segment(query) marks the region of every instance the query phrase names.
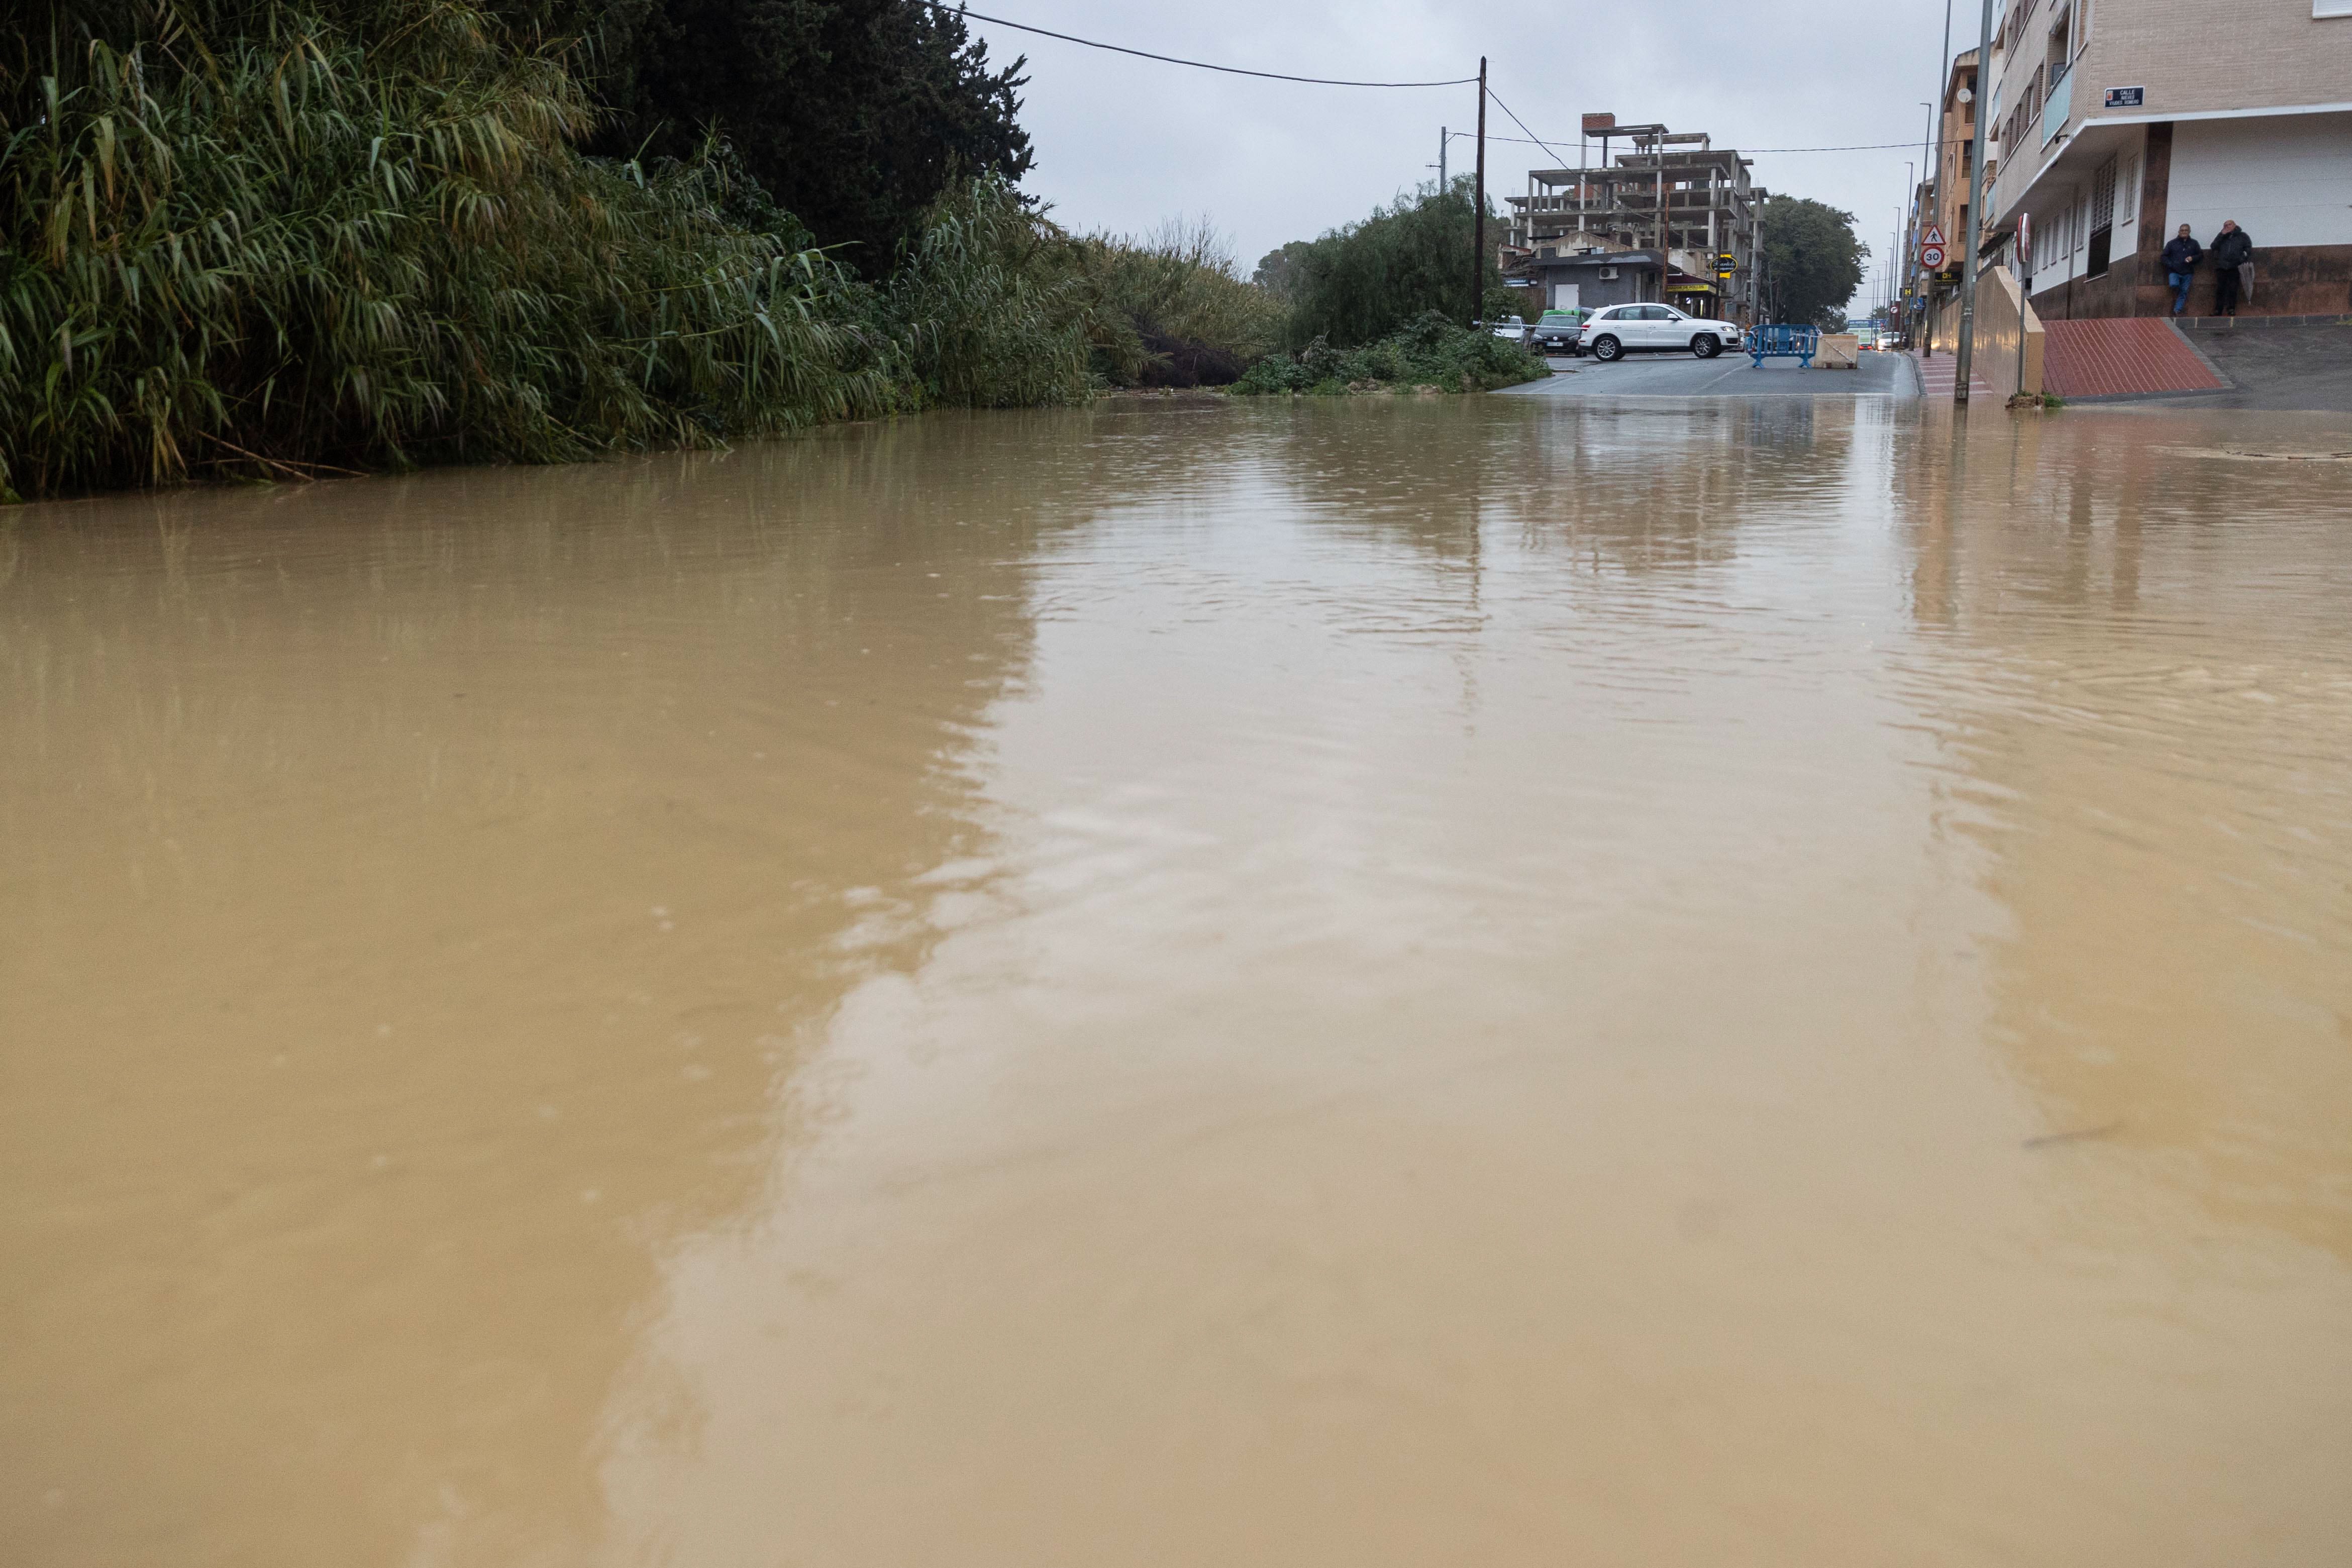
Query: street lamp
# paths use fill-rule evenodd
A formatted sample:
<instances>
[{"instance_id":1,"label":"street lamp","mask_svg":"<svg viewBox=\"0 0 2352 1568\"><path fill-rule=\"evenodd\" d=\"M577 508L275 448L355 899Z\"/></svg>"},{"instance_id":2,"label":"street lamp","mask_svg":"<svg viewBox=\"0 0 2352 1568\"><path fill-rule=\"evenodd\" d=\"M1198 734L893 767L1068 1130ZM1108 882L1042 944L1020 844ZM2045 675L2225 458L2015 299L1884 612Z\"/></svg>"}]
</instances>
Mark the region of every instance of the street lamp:
<instances>
[{"instance_id":1,"label":"street lamp","mask_svg":"<svg viewBox=\"0 0 2352 1568\"><path fill-rule=\"evenodd\" d=\"M1899 281L1895 292L1895 325L1899 340L1907 333L1908 311L1905 308L1910 278L1906 247L1904 238L1910 211L1916 205L1916 164L1906 160L1906 202L1897 208L1898 221L1890 265Z\"/></svg>"}]
</instances>

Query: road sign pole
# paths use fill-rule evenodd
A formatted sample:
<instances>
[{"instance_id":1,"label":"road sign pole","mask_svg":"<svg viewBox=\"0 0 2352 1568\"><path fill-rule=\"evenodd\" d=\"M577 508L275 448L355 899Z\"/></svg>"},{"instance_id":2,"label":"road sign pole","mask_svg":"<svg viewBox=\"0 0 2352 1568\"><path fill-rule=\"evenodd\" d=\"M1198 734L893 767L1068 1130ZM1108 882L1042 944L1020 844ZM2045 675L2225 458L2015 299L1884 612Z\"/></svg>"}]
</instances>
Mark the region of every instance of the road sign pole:
<instances>
[{"instance_id":1,"label":"road sign pole","mask_svg":"<svg viewBox=\"0 0 2352 1568\"><path fill-rule=\"evenodd\" d=\"M1922 360L1932 358L1936 275L1941 271L1947 259L1945 236L1939 224L1930 223L1926 225L1917 259L1919 266L1927 275L1924 285L1925 308L1922 314Z\"/></svg>"},{"instance_id":2,"label":"road sign pole","mask_svg":"<svg viewBox=\"0 0 2352 1568\"><path fill-rule=\"evenodd\" d=\"M1473 250L1471 271L1471 325L1475 329L1483 319L1483 295L1485 226L1487 62L1482 56L1478 78L1478 109L1475 177L1474 194Z\"/></svg>"}]
</instances>

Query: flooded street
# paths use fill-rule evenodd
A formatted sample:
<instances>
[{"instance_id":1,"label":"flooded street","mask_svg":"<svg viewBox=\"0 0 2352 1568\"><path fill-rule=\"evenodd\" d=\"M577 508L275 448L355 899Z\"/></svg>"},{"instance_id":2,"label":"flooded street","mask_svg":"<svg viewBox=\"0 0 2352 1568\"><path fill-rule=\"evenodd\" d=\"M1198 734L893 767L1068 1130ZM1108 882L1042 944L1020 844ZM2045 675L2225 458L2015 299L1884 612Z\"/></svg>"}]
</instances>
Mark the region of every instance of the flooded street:
<instances>
[{"instance_id":1,"label":"flooded street","mask_svg":"<svg viewBox=\"0 0 2352 1568\"><path fill-rule=\"evenodd\" d=\"M2352 472L2342 418L2146 409L1952 418L1912 401L1463 398L931 417L708 455L28 507L0 527L0 1541L20 1566L596 1568L1419 1568L1431 1563L2337 1565L2352 1560Z\"/></svg>"}]
</instances>

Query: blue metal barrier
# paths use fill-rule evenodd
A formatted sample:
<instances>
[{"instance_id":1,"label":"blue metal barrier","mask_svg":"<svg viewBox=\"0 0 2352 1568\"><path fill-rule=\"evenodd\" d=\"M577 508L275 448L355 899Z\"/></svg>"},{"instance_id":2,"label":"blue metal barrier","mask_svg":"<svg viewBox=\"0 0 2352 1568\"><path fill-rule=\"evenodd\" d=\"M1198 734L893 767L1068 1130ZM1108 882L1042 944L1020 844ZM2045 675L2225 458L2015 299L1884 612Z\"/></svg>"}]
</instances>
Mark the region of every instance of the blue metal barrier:
<instances>
[{"instance_id":1,"label":"blue metal barrier","mask_svg":"<svg viewBox=\"0 0 2352 1568\"><path fill-rule=\"evenodd\" d=\"M1818 348L1820 329L1814 326L1781 324L1752 327L1748 331L1748 351L1756 368L1760 368L1766 357L1799 357L1801 369L1808 369Z\"/></svg>"}]
</instances>

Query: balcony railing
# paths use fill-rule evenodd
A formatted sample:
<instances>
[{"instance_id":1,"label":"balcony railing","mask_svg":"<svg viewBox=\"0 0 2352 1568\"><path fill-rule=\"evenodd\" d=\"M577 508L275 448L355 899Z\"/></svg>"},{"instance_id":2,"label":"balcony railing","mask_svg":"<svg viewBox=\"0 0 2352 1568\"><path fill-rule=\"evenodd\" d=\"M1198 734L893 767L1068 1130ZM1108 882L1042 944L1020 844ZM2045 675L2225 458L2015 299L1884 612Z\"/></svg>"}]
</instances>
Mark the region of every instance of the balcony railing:
<instances>
[{"instance_id":1,"label":"balcony railing","mask_svg":"<svg viewBox=\"0 0 2352 1568\"><path fill-rule=\"evenodd\" d=\"M2072 73L2062 67L2060 74L2053 78L2048 89L2041 118L2041 143L2045 145L2063 129L2069 117L2074 79Z\"/></svg>"}]
</instances>

